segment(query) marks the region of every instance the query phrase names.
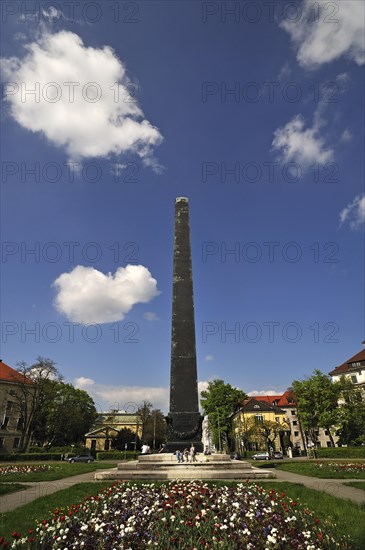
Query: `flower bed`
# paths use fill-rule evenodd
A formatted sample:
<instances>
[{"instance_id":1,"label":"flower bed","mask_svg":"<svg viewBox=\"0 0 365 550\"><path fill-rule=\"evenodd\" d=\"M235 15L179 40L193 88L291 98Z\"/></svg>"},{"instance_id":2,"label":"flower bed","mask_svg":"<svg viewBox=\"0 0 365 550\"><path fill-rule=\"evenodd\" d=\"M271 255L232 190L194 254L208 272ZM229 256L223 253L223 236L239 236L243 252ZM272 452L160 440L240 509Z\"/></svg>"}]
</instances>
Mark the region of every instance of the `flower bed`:
<instances>
[{"instance_id":1,"label":"flower bed","mask_svg":"<svg viewBox=\"0 0 365 550\"><path fill-rule=\"evenodd\" d=\"M188 483L176 481L167 484L138 486L131 483L117 483L95 496L90 497L66 510L56 509L50 518L39 521L37 527L26 536L15 532L11 548L62 550L81 549L126 549L137 550L152 547L165 550L178 548L188 550L208 548L213 549L285 549L311 550L340 548L345 549L352 548L349 540L338 536L335 526L329 523L321 525L311 512L290 499L272 489L267 491L255 484L241 483L234 486L216 486L194 481Z\"/></svg>"},{"instance_id":2,"label":"flower bed","mask_svg":"<svg viewBox=\"0 0 365 550\"><path fill-rule=\"evenodd\" d=\"M29 465L23 466L10 465L8 466L0 466L0 476L4 476L8 474L26 475L31 473L40 472L51 471L55 469L54 467L47 465L27 466Z\"/></svg>"},{"instance_id":3,"label":"flower bed","mask_svg":"<svg viewBox=\"0 0 365 550\"><path fill-rule=\"evenodd\" d=\"M315 467L322 470L327 470L331 472L335 472L354 473L353 474L364 473L365 476L365 463L347 463L349 462L343 463L338 462L336 463L329 463L325 462L323 463L319 463L315 464Z\"/></svg>"}]
</instances>

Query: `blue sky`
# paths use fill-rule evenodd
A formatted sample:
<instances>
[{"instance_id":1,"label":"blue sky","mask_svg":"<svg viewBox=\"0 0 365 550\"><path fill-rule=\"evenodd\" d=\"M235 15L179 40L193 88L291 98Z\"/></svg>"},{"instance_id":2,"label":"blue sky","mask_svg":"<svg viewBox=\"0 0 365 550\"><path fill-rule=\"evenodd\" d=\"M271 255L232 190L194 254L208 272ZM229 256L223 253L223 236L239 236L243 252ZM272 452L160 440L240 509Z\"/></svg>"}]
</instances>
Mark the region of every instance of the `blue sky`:
<instances>
[{"instance_id":1,"label":"blue sky","mask_svg":"<svg viewBox=\"0 0 365 550\"><path fill-rule=\"evenodd\" d=\"M169 386L174 199L186 195L190 202L199 387L218 377L249 392L279 393L317 368L327 372L360 350L364 334L363 309L363 227L365 214L363 149L364 93L364 4L354 1L312 3L307 1L269 8L265 2L154 2L2 3L1 67L3 84L1 213L2 263L1 294L1 358L12 367L21 359L31 364L39 354L53 359L66 379L91 393L99 409L147 399L167 411Z\"/></svg>"}]
</instances>

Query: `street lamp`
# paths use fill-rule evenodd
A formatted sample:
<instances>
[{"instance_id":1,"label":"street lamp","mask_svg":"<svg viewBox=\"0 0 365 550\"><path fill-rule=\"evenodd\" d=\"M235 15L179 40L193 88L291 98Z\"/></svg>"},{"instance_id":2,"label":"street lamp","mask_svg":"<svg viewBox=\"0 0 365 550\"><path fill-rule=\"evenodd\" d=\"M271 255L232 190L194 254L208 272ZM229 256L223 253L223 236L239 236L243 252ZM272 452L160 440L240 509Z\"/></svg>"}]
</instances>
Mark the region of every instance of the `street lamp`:
<instances>
[{"instance_id":1,"label":"street lamp","mask_svg":"<svg viewBox=\"0 0 365 550\"><path fill-rule=\"evenodd\" d=\"M154 412L154 419L153 436L153 452L155 452L156 446L156 414L156 409Z\"/></svg>"},{"instance_id":2,"label":"street lamp","mask_svg":"<svg viewBox=\"0 0 365 550\"><path fill-rule=\"evenodd\" d=\"M219 452L221 452L222 445L221 444L221 437L220 426L219 409L217 409L217 413L218 427L218 434L219 448Z\"/></svg>"}]
</instances>

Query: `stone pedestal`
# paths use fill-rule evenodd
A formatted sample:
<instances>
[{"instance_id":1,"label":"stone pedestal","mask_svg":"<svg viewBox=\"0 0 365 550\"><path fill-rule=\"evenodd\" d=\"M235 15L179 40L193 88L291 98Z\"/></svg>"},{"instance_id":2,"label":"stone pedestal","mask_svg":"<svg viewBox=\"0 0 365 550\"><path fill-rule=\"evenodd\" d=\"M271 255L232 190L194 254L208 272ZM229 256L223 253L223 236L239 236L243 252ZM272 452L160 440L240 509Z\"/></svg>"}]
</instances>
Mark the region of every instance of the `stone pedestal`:
<instances>
[{"instance_id":1,"label":"stone pedestal","mask_svg":"<svg viewBox=\"0 0 365 550\"><path fill-rule=\"evenodd\" d=\"M197 454L195 462L179 464L175 455L167 453L162 454L140 455L137 461L126 461L119 463L117 468L106 471L97 471L95 474L95 480L171 480L175 479L192 480L232 480L243 481L247 479L258 479L275 478L275 473L271 471L252 467L249 462L237 460L231 460L229 455L215 454L207 456L201 454Z\"/></svg>"}]
</instances>

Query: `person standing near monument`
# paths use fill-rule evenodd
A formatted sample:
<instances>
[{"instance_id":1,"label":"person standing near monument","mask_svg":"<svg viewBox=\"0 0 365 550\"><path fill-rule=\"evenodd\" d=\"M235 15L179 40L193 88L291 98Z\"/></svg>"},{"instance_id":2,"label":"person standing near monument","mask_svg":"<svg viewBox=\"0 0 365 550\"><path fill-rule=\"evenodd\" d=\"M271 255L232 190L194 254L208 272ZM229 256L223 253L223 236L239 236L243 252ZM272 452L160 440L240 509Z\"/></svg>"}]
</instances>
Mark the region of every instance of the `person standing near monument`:
<instances>
[{"instance_id":1,"label":"person standing near monument","mask_svg":"<svg viewBox=\"0 0 365 550\"><path fill-rule=\"evenodd\" d=\"M192 444L190 450L190 462L196 462L196 450L194 444Z\"/></svg>"},{"instance_id":2,"label":"person standing near monument","mask_svg":"<svg viewBox=\"0 0 365 550\"><path fill-rule=\"evenodd\" d=\"M149 446L145 443L142 445L141 452L143 454L148 454L149 450Z\"/></svg>"}]
</instances>

